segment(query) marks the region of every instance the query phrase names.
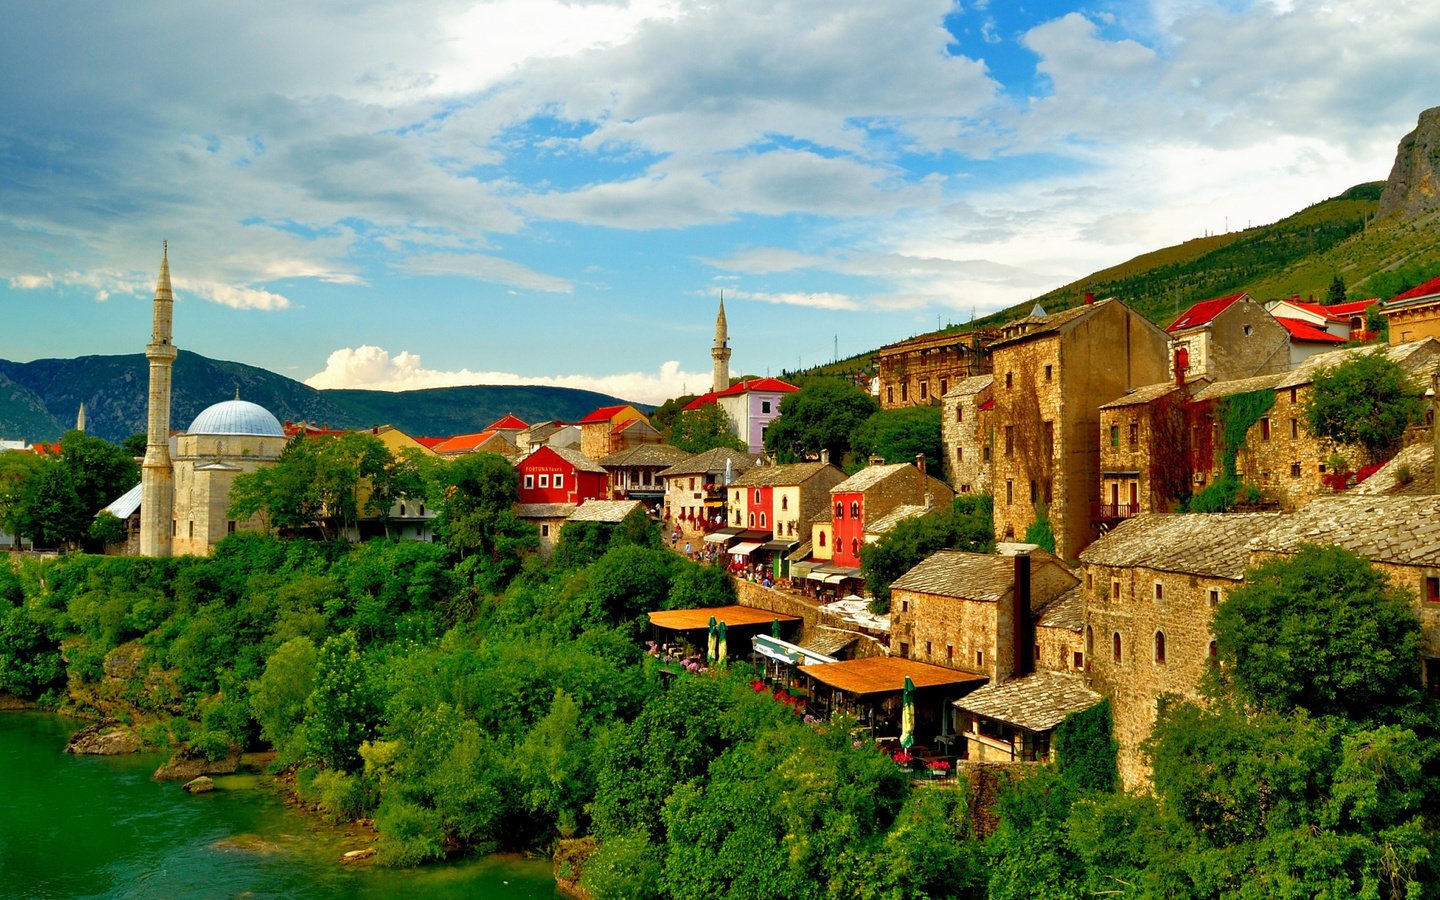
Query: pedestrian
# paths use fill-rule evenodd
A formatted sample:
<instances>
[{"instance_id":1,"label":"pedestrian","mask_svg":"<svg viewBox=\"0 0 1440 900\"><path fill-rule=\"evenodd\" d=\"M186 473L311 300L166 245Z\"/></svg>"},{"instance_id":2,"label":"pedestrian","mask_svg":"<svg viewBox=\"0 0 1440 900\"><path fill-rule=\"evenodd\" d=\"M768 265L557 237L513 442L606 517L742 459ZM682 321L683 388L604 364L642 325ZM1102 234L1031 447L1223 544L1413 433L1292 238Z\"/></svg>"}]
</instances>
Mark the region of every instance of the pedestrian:
<instances>
[{"instance_id":1,"label":"pedestrian","mask_svg":"<svg viewBox=\"0 0 1440 900\"><path fill-rule=\"evenodd\" d=\"M693 558L692 545L688 540L685 547L685 552L687 556Z\"/></svg>"}]
</instances>

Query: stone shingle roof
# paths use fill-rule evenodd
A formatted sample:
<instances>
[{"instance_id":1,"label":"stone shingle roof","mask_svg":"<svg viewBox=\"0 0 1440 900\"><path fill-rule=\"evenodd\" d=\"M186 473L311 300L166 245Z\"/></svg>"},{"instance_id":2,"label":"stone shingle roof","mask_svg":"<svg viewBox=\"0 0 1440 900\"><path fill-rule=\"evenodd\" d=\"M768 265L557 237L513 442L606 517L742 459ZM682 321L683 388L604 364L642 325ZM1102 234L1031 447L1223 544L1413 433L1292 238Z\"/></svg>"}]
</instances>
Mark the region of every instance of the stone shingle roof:
<instances>
[{"instance_id":1,"label":"stone shingle roof","mask_svg":"<svg viewBox=\"0 0 1440 900\"><path fill-rule=\"evenodd\" d=\"M1084 621L1084 600L1082 586L1078 583L1045 606L1036 621L1036 625L1040 627L1062 628L1077 633L1083 631Z\"/></svg>"},{"instance_id":2,"label":"stone shingle roof","mask_svg":"<svg viewBox=\"0 0 1440 900\"><path fill-rule=\"evenodd\" d=\"M534 519L567 518L577 508L572 504L564 503L532 503L528 504L518 504L514 507L515 513L519 518Z\"/></svg>"},{"instance_id":3,"label":"stone shingle roof","mask_svg":"<svg viewBox=\"0 0 1440 900\"><path fill-rule=\"evenodd\" d=\"M947 392L943 396L948 398L974 395L979 393L993 384L994 378L993 374L985 374L963 378Z\"/></svg>"},{"instance_id":4,"label":"stone shingle roof","mask_svg":"<svg viewBox=\"0 0 1440 900\"><path fill-rule=\"evenodd\" d=\"M893 508L890 512L872 522L866 522L865 527L866 534L883 534L888 532L902 521L920 516L930 511L933 507L914 504L903 504Z\"/></svg>"},{"instance_id":5,"label":"stone shingle roof","mask_svg":"<svg viewBox=\"0 0 1440 900\"><path fill-rule=\"evenodd\" d=\"M747 471L755 465L755 458L747 453L729 448L714 448L676 463L659 473L660 477L702 475L725 472L727 459L731 462L732 472L737 476Z\"/></svg>"},{"instance_id":6,"label":"stone shingle roof","mask_svg":"<svg viewBox=\"0 0 1440 900\"><path fill-rule=\"evenodd\" d=\"M1004 324L1001 339L993 343L992 347L1028 340L1040 336L1059 332L1072 323L1092 313L1104 305L1115 301L1108 299L1089 305L1083 305L1067 310L1043 316L1031 316ZM1013 333L1011 329L1023 326L1024 330L1020 333Z\"/></svg>"},{"instance_id":7,"label":"stone shingle roof","mask_svg":"<svg viewBox=\"0 0 1440 900\"><path fill-rule=\"evenodd\" d=\"M1212 383L1195 393L1194 399L1198 401L1218 399L1222 397L1259 390L1274 390L1279 388L1282 374L1269 374Z\"/></svg>"},{"instance_id":8,"label":"stone shingle roof","mask_svg":"<svg viewBox=\"0 0 1440 900\"><path fill-rule=\"evenodd\" d=\"M1366 480L1349 491L1350 495L1429 495L1435 493L1435 457L1433 443L1425 442L1407 446ZM1408 480L1401 481L1400 476L1402 469L1408 469Z\"/></svg>"},{"instance_id":9,"label":"stone shingle roof","mask_svg":"<svg viewBox=\"0 0 1440 900\"><path fill-rule=\"evenodd\" d=\"M1320 498L1283 517L1277 525L1249 542L1249 550L1294 553L1303 543L1339 545L1375 562L1419 566L1440 566L1440 496L1371 496L1347 494Z\"/></svg>"},{"instance_id":10,"label":"stone shingle roof","mask_svg":"<svg viewBox=\"0 0 1440 900\"><path fill-rule=\"evenodd\" d=\"M731 483L730 487L780 487L801 485L825 469L832 468L828 462L811 462L779 465L759 466L755 467Z\"/></svg>"},{"instance_id":11,"label":"stone shingle roof","mask_svg":"<svg viewBox=\"0 0 1440 900\"><path fill-rule=\"evenodd\" d=\"M953 704L958 708L977 715L1011 724L1032 732L1047 732L1070 715L1090 708L1102 700L1101 695L1089 689L1079 676L1047 671L1040 671L1023 677L979 688Z\"/></svg>"},{"instance_id":12,"label":"stone shingle roof","mask_svg":"<svg viewBox=\"0 0 1440 900\"><path fill-rule=\"evenodd\" d=\"M831 488L831 493L839 493L862 492L913 465L909 463L870 465L844 480Z\"/></svg>"},{"instance_id":13,"label":"stone shingle roof","mask_svg":"<svg viewBox=\"0 0 1440 900\"><path fill-rule=\"evenodd\" d=\"M1172 381L1168 381L1134 388L1115 400L1101 405L1099 409L1117 408L1135 405L1147 404L1159 398L1178 390L1178 386Z\"/></svg>"},{"instance_id":14,"label":"stone shingle roof","mask_svg":"<svg viewBox=\"0 0 1440 900\"><path fill-rule=\"evenodd\" d=\"M608 474L606 470L593 460L576 449L563 447L549 447L548 449L576 468L576 470L601 474Z\"/></svg>"},{"instance_id":15,"label":"stone shingle roof","mask_svg":"<svg viewBox=\"0 0 1440 900\"><path fill-rule=\"evenodd\" d=\"M998 602L1012 590L1014 585L1014 556L1007 554L985 554L962 551L948 550L938 552L925 559L892 583L891 590L905 590L977 601ZM1042 550L1031 551L1032 581L1041 568L1047 565L1059 565L1054 557ZM1032 609L1038 611L1048 599L1032 593Z\"/></svg>"},{"instance_id":16,"label":"stone shingle roof","mask_svg":"<svg viewBox=\"0 0 1440 900\"><path fill-rule=\"evenodd\" d=\"M1285 518L1283 512L1254 513L1172 514L1146 514L1127 520L1082 551L1080 559L1082 563L1120 567L1142 567L1159 570L1240 580L1249 561L1248 541L1276 526Z\"/></svg>"},{"instance_id":17,"label":"stone shingle roof","mask_svg":"<svg viewBox=\"0 0 1440 900\"><path fill-rule=\"evenodd\" d=\"M570 516L569 521L576 522L619 523L627 516L639 509L643 509L643 504L637 500L591 500L584 501Z\"/></svg>"},{"instance_id":18,"label":"stone shingle roof","mask_svg":"<svg viewBox=\"0 0 1440 900\"><path fill-rule=\"evenodd\" d=\"M652 444L642 444L613 453L599 460L600 465L604 467L640 466L661 467L669 467L687 459L692 455L672 445Z\"/></svg>"}]
</instances>

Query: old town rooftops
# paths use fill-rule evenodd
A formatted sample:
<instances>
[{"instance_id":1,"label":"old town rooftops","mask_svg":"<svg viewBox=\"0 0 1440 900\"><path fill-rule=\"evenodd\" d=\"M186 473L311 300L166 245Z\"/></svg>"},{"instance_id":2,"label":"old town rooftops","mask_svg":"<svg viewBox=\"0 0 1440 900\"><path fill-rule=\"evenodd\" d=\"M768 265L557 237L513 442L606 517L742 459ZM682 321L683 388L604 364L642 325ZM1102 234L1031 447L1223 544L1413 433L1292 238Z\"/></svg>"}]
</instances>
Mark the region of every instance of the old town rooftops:
<instances>
[{"instance_id":1,"label":"old town rooftops","mask_svg":"<svg viewBox=\"0 0 1440 900\"><path fill-rule=\"evenodd\" d=\"M1232 295L1199 301L1186 310L1164 330L1171 332L1202 326L1209 324L1222 312L1234 303L1247 296L1247 292L1243 291Z\"/></svg>"},{"instance_id":2,"label":"old town rooftops","mask_svg":"<svg viewBox=\"0 0 1440 900\"><path fill-rule=\"evenodd\" d=\"M993 384L994 378L993 373L964 377L943 395L948 398L968 396L980 393Z\"/></svg>"},{"instance_id":3,"label":"old town rooftops","mask_svg":"<svg viewBox=\"0 0 1440 900\"><path fill-rule=\"evenodd\" d=\"M985 554L954 550L935 552L892 583L891 590L903 590L979 601L998 602L1013 590L1015 581L1015 561L1013 555ZM1034 569L1047 564L1060 565L1051 554L1039 549L1030 551ZM1037 595L1032 597L1032 608L1039 610L1044 601Z\"/></svg>"},{"instance_id":4,"label":"old town rooftops","mask_svg":"<svg viewBox=\"0 0 1440 900\"><path fill-rule=\"evenodd\" d=\"M832 467L829 463L817 461L810 462L778 465L756 466L734 481L728 486L742 488L795 486L803 484L822 471Z\"/></svg>"},{"instance_id":5,"label":"old town rooftops","mask_svg":"<svg viewBox=\"0 0 1440 900\"><path fill-rule=\"evenodd\" d=\"M1256 513L1166 514L1143 514L1127 520L1094 542L1079 555L1081 563L1116 567L1138 567L1240 580L1249 561L1247 542L1281 523L1286 514L1277 512Z\"/></svg>"},{"instance_id":6,"label":"old town rooftops","mask_svg":"<svg viewBox=\"0 0 1440 900\"><path fill-rule=\"evenodd\" d=\"M719 474L726 472L726 464L729 460L731 473L737 475L744 473L755 465L755 457L743 451L722 447L701 452L677 463L659 473L660 477Z\"/></svg>"},{"instance_id":7,"label":"old town rooftops","mask_svg":"<svg viewBox=\"0 0 1440 900\"><path fill-rule=\"evenodd\" d=\"M954 703L956 707L973 714L1007 723L1032 732L1048 732L1070 715L1088 709L1100 702L1102 696L1086 686L1082 678L1073 674L1045 671L1039 671L1026 676L982 687Z\"/></svg>"}]
</instances>

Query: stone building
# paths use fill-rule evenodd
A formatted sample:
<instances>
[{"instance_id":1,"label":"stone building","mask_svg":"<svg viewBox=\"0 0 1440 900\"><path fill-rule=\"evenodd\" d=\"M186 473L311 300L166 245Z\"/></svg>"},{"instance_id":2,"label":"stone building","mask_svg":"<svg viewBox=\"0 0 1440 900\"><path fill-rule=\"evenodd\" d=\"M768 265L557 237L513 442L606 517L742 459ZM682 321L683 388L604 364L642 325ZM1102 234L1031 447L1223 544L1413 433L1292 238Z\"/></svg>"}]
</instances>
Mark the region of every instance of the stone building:
<instances>
[{"instance_id":1,"label":"stone building","mask_svg":"<svg viewBox=\"0 0 1440 900\"><path fill-rule=\"evenodd\" d=\"M1093 707L1103 699L1100 695L1087 687L1080 676L1047 671L1037 672L1001 683L985 685L953 703L958 712L956 728L964 736L967 759L980 762L1048 762L1052 760L1052 735L1055 728L1069 716Z\"/></svg>"},{"instance_id":2,"label":"stone building","mask_svg":"<svg viewBox=\"0 0 1440 900\"><path fill-rule=\"evenodd\" d=\"M867 541L867 523L879 520L901 505L931 508L948 505L954 496L953 490L943 482L926 474L923 455L914 463L872 464L831 488L829 530L824 542L832 548L830 557L837 566L860 568L859 550ZM809 536L814 543L816 533L812 530ZM824 518L815 528L823 528Z\"/></svg>"},{"instance_id":3,"label":"stone building","mask_svg":"<svg viewBox=\"0 0 1440 900\"><path fill-rule=\"evenodd\" d=\"M987 374L960 379L941 399L942 415L941 419L942 441L951 483L959 494L989 492L991 482L991 456L993 440L993 375Z\"/></svg>"},{"instance_id":4,"label":"stone building","mask_svg":"<svg viewBox=\"0 0 1440 900\"><path fill-rule=\"evenodd\" d=\"M259 405L238 399L218 403L202 411L176 440L173 464L173 498L172 554L207 555L217 542L234 532L263 530L265 524L259 515L240 522L228 517L230 489L236 477L276 464L289 441L278 419Z\"/></svg>"},{"instance_id":5,"label":"stone building","mask_svg":"<svg viewBox=\"0 0 1440 900\"><path fill-rule=\"evenodd\" d=\"M599 465L609 473L609 498L613 500L640 500L658 511L665 494L665 483L658 473L689 458L692 454L671 445L646 443L618 451L599 460Z\"/></svg>"},{"instance_id":6,"label":"stone building","mask_svg":"<svg viewBox=\"0 0 1440 900\"><path fill-rule=\"evenodd\" d=\"M963 379L990 372L987 347L997 334L994 330L962 332L942 332L924 335L880 348L876 357L881 409L933 404Z\"/></svg>"},{"instance_id":7,"label":"stone building","mask_svg":"<svg viewBox=\"0 0 1440 900\"><path fill-rule=\"evenodd\" d=\"M992 471L996 536L1005 541L1021 538L1042 509L1048 516L1060 557L1073 559L1098 533L1091 506L1099 502L1100 466L1099 407L1135 388L1165 380L1169 341L1166 333L1119 301L1112 298L1051 315L1034 315L1006 325L1000 338L991 345L994 382Z\"/></svg>"},{"instance_id":8,"label":"stone building","mask_svg":"<svg viewBox=\"0 0 1440 900\"><path fill-rule=\"evenodd\" d=\"M726 512L727 487L730 482L747 472L755 463L754 458L743 452L727 448L714 448L681 461L658 473L665 486L664 501L664 519L668 526L683 531L685 536L700 535L722 526L730 519Z\"/></svg>"},{"instance_id":9,"label":"stone building","mask_svg":"<svg viewBox=\"0 0 1440 900\"><path fill-rule=\"evenodd\" d=\"M982 675L997 683L1035 670L1036 622L1046 606L1075 586L1077 578L1052 555L1029 544L1002 545L1001 554L981 554L962 551L939 551L921 562L891 584L891 652L898 656Z\"/></svg>"},{"instance_id":10,"label":"stone building","mask_svg":"<svg viewBox=\"0 0 1440 900\"><path fill-rule=\"evenodd\" d=\"M1090 686L1111 700L1121 777L1130 788L1144 784L1150 777L1139 748L1154 726L1159 698L1167 694L1197 700L1199 681L1214 657L1212 613L1232 589L1240 585L1249 560L1248 542L1283 522L1282 513L1233 513L1229 514L1141 515L1124 522L1080 553L1085 629L1083 633L1085 668Z\"/></svg>"},{"instance_id":11,"label":"stone building","mask_svg":"<svg viewBox=\"0 0 1440 900\"><path fill-rule=\"evenodd\" d=\"M1171 382L1139 387L1100 407L1100 489L1099 508L1092 516L1093 520L1109 527L1122 520L1145 513L1171 511L1182 489L1188 487L1190 473L1185 406L1188 399L1186 388Z\"/></svg>"},{"instance_id":12,"label":"stone building","mask_svg":"<svg viewBox=\"0 0 1440 900\"><path fill-rule=\"evenodd\" d=\"M1207 378L1213 381L1241 378L1283 371L1290 367L1290 341L1288 333L1267 310L1246 292L1197 302L1182 314L1165 330L1171 339L1170 378L1174 382L1177 362L1185 380Z\"/></svg>"},{"instance_id":13,"label":"stone building","mask_svg":"<svg viewBox=\"0 0 1440 900\"><path fill-rule=\"evenodd\" d=\"M1252 565L1265 559L1293 555L1307 542L1337 545L1363 556L1413 599L1422 634L1422 679L1431 696L1440 697L1440 495L1365 496L1359 493L1320 498L1301 509L1280 519L1277 524L1249 542Z\"/></svg>"},{"instance_id":14,"label":"stone building","mask_svg":"<svg viewBox=\"0 0 1440 900\"><path fill-rule=\"evenodd\" d=\"M801 541L808 537L813 523L830 517L830 490L845 479L843 471L827 462L816 462L755 466L730 484L728 502L731 526L752 530L770 531L776 540Z\"/></svg>"},{"instance_id":15,"label":"stone building","mask_svg":"<svg viewBox=\"0 0 1440 900\"><path fill-rule=\"evenodd\" d=\"M1397 295L1382 304L1380 312L1388 323L1389 341L1393 346L1427 338L1440 338L1440 277L1436 277Z\"/></svg>"}]
</instances>

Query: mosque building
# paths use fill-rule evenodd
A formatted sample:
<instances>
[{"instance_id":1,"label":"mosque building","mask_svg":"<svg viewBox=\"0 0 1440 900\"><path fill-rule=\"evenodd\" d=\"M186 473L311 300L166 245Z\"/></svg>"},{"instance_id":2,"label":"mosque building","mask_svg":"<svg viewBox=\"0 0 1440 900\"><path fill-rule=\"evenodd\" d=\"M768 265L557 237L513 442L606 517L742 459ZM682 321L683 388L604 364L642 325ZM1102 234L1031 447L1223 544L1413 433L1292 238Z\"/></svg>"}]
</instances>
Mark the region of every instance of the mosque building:
<instances>
[{"instance_id":1,"label":"mosque building","mask_svg":"<svg viewBox=\"0 0 1440 900\"><path fill-rule=\"evenodd\" d=\"M147 445L139 491L131 492L139 502L139 554L149 556L184 554L207 555L218 541L237 531L257 531L263 528L259 515L245 522L228 518L229 494L236 477L276 463L289 440L276 416L257 404L237 398L217 403L203 410L182 434L170 436L170 401L173 364L177 354L172 337L173 299L166 246L154 299L152 340L147 347L149 374Z\"/></svg>"}]
</instances>

